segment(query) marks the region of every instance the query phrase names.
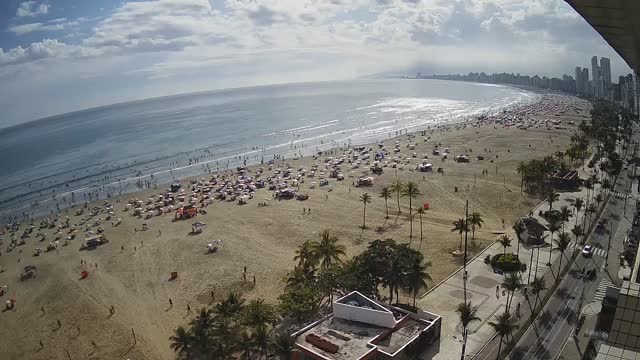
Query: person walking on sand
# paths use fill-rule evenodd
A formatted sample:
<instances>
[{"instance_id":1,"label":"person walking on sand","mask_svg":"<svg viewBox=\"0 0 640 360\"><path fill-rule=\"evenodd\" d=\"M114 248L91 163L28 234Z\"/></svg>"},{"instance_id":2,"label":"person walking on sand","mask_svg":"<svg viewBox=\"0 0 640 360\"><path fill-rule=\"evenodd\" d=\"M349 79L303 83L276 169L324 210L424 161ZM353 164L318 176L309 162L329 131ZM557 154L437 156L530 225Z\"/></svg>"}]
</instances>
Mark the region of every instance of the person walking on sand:
<instances>
[{"instance_id":1,"label":"person walking on sand","mask_svg":"<svg viewBox=\"0 0 640 360\"><path fill-rule=\"evenodd\" d=\"M171 298L169 298L169 303L171 308L173 305L173 303Z\"/></svg>"},{"instance_id":2,"label":"person walking on sand","mask_svg":"<svg viewBox=\"0 0 640 360\"><path fill-rule=\"evenodd\" d=\"M191 309L189 304L187 304L187 314L190 314L191 313Z\"/></svg>"}]
</instances>

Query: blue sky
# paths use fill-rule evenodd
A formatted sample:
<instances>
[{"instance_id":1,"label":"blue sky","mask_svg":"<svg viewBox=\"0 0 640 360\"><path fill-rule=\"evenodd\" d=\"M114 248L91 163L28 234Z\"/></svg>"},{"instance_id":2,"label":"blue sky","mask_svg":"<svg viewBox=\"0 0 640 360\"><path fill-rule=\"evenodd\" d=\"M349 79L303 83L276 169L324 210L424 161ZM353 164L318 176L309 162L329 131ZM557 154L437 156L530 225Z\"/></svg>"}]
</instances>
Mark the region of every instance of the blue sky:
<instances>
[{"instance_id":1,"label":"blue sky","mask_svg":"<svg viewBox=\"0 0 640 360\"><path fill-rule=\"evenodd\" d=\"M3 0L0 6L0 128L55 114L118 102L172 94L223 88L290 82L350 79L377 73L436 72L502 71L553 76L572 74L575 66L587 66L592 55L611 57L614 76L630 71L625 64L590 26L561 0L143 0L136 1L78 0L18 1Z\"/></svg>"}]
</instances>

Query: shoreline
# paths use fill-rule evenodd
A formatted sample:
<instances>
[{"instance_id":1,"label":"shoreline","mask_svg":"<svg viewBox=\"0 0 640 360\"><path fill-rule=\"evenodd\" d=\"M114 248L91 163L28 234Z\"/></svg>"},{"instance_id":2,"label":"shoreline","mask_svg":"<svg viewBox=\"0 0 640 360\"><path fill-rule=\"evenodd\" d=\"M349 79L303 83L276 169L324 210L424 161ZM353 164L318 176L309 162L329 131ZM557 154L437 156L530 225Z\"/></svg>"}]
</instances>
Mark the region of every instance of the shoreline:
<instances>
[{"instance_id":1,"label":"shoreline","mask_svg":"<svg viewBox=\"0 0 640 360\"><path fill-rule=\"evenodd\" d=\"M170 168L113 181L104 184L85 186L58 193L54 192L56 188L64 187L83 178L95 178L97 175L111 173L112 169L33 191L31 193L40 193L47 190L54 190L51 197L22 203L21 207L13 207L0 211L0 223L9 223L48 216L60 211L78 206L87 202L92 203L148 190L150 186L165 187L176 181L182 181L196 177L220 173L238 166L257 166L262 164L259 159L268 160L291 160L297 157L307 157L318 153L347 148L354 145L374 146L378 141L391 140L406 134L414 135L422 131L470 123L482 116L495 116L504 112L514 112L520 109L540 102L546 93L523 89L536 95L528 99L523 99L499 108L482 109L468 114L457 116L445 113L429 121L449 117L446 122L435 125L424 123L388 132L382 131L353 141L350 137L304 148L304 141L309 139L298 140L223 156L201 162ZM265 150L271 150L289 146L289 150L284 152L269 154L270 159L265 159ZM180 152L177 154L187 154L200 151L208 151L211 147ZM27 193L8 198L5 203L31 194ZM145 170L136 169L134 165L129 165L133 172L141 173ZM165 177L158 181L157 178L167 174L172 178ZM208 165L216 163L216 171ZM333 136L332 132L319 137ZM299 147L290 148L296 144L303 144ZM506 87L519 88L515 86L501 85ZM81 193L84 199L78 199ZM155 159L149 163L159 161ZM248 157L254 155L253 159ZM75 194L79 195L74 199Z\"/></svg>"}]
</instances>

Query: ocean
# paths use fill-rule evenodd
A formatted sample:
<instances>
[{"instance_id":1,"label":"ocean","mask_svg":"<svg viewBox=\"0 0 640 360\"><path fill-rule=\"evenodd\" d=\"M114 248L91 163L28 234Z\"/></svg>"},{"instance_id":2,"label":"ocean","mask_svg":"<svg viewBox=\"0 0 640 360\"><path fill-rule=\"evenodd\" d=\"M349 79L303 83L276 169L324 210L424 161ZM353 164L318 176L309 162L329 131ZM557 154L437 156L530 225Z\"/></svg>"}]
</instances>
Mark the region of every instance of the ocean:
<instances>
[{"instance_id":1,"label":"ocean","mask_svg":"<svg viewBox=\"0 0 640 360\"><path fill-rule=\"evenodd\" d=\"M187 176L270 161L276 156L288 158L315 153L333 147L369 143L395 136L400 132L412 132L443 124L466 121L481 114L489 114L536 100L538 95L524 90L505 86L433 80L385 79L277 85L223 90L166 97L112 105L65 114L0 129L0 221L5 222L28 215L41 215L56 209L112 195L140 190L141 186L168 183Z\"/></svg>"}]
</instances>

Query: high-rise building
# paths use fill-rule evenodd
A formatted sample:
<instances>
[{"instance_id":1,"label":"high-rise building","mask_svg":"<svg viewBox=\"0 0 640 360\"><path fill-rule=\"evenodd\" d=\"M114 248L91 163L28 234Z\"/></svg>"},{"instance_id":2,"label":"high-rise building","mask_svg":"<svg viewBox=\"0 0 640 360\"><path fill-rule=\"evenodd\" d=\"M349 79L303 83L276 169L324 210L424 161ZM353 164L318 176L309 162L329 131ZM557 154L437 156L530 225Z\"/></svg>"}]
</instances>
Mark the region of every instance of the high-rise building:
<instances>
[{"instance_id":1,"label":"high-rise building","mask_svg":"<svg viewBox=\"0 0 640 360\"><path fill-rule=\"evenodd\" d=\"M582 86L583 94L587 95L588 96L592 94L589 80L589 71L587 67L586 67L582 69L582 79L581 77L582 82Z\"/></svg>"},{"instance_id":2,"label":"high-rise building","mask_svg":"<svg viewBox=\"0 0 640 360\"><path fill-rule=\"evenodd\" d=\"M581 67L576 67L575 70L575 91L580 94L583 94L584 90L583 89L582 75L582 71Z\"/></svg>"},{"instance_id":3,"label":"high-rise building","mask_svg":"<svg viewBox=\"0 0 640 360\"><path fill-rule=\"evenodd\" d=\"M602 80L603 96L606 100L613 101L613 94L612 81L611 70L610 59L601 56L600 60L600 64Z\"/></svg>"},{"instance_id":4,"label":"high-rise building","mask_svg":"<svg viewBox=\"0 0 640 360\"><path fill-rule=\"evenodd\" d=\"M596 55L591 58L592 76L592 83L593 93L592 91L593 96L600 99L603 95L602 83L601 78L601 70L598 64L598 59Z\"/></svg>"}]
</instances>

